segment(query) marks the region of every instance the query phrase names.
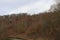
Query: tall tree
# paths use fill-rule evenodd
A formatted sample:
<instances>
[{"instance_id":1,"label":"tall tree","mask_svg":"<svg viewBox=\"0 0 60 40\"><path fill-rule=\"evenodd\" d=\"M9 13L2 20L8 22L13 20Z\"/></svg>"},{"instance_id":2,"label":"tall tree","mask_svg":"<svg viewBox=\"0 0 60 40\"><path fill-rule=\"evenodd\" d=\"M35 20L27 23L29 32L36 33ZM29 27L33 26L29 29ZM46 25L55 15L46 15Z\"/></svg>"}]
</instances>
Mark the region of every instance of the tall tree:
<instances>
[{"instance_id":1,"label":"tall tree","mask_svg":"<svg viewBox=\"0 0 60 40\"><path fill-rule=\"evenodd\" d=\"M60 12L60 0L55 0L55 4L52 5L50 11L56 12Z\"/></svg>"}]
</instances>

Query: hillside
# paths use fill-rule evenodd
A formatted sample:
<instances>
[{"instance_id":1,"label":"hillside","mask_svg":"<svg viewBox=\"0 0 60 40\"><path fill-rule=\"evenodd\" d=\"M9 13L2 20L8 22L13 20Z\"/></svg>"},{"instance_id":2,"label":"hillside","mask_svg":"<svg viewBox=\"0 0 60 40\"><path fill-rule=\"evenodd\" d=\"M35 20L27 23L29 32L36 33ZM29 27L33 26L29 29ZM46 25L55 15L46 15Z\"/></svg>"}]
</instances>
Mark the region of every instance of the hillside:
<instances>
[{"instance_id":1,"label":"hillside","mask_svg":"<svg viewBox=\"0 0 60 40\"><path fill-rule=\"evenodd\" d=\"M4 40L9 37L14 37L23 38L27 40L60 40L60 12L44 12L46 13L41 13L33 15L21 14L16 14L10 15L0 16L0 40Z\"/></svg>"}]
</instances>

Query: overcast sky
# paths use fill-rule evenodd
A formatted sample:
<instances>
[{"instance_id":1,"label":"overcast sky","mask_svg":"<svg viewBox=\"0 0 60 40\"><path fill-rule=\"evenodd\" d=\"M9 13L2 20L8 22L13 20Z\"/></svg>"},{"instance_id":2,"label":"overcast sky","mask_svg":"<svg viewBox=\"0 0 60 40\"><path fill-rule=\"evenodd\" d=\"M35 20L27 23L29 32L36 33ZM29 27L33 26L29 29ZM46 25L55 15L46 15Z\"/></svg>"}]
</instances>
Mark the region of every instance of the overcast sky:
<instances>
[{"instance_id":1,"label":"overcast sky","mask_svg":"<svg viewBox=\"0 0 60 40\"><path fill-rule=\"evenodd\" d=\"M0 0L0 15L3 15L15 13L15 14L19 13L23 13L27 12L28 13L33 14L36 13L34 14L41 12L48 11L46 10L50 9L50 6L55 2L52 0Z\"/></svg>"}]
</instances>

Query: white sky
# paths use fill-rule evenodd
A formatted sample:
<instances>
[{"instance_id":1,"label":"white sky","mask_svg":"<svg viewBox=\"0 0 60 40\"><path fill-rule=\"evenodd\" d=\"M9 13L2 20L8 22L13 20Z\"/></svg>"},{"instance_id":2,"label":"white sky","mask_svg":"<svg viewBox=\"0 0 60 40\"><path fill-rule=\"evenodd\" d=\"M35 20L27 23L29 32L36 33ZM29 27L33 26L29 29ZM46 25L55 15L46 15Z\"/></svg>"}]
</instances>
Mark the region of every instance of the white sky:
<instances>
[{"instance_id":1,"label":"white sky","mask_svg":"<svg viewBox=\"0 0 60 40\"><path fill-rule=\"evenodd\" d=\"M36 13L34 14L41 12L48 11L46 10L50 9L50 6L55 2L52 0L0 0L0 15L5 15L15 13L15 14L20 13L26 13L33 14Z\"/></svg>"}]
</instances>

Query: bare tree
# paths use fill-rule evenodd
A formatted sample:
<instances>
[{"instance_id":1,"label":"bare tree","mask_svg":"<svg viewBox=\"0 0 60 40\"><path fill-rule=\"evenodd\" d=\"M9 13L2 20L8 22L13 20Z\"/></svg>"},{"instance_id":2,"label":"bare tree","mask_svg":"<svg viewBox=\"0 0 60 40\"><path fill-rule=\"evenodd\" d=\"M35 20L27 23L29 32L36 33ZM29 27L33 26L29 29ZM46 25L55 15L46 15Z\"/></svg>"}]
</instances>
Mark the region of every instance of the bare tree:
<instances>
[{"instance_id":1,"label":"bare tree","mask_svg":"<svg viewBox=\"0 0 60 40\"><path fill-rule=\"evenodd\" d=\"M55 0L55 4L52 5L50 11L56 12L60 12L60 0Z\"/></svg>"}]
</instances>

